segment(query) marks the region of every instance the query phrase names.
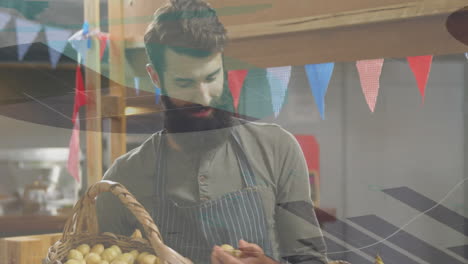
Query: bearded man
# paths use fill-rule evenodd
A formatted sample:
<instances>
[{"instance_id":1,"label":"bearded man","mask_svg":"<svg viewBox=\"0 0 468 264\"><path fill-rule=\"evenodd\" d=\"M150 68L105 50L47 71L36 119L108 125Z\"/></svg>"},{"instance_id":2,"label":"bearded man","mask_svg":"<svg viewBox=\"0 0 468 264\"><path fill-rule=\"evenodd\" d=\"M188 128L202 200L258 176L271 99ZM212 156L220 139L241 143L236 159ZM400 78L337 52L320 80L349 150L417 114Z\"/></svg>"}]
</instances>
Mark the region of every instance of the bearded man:
<instances>
[{"instance_id":1,"label":"bearded man","mask_svg":"<svg viewBox=\"0 0 468 264\"><path fill-rule=\"evenodd\" d=\"M116 160L103 179L119 182L126 186L146 208L161 231L165 244L196 263L223 263L224 258L217 245L230 244L242 251L242 257L235 260L241 263L327 263L324 243L311 200L307 166L300 147L294 137L278 125L249 122L234 117L232 113L232 99L228 92L223 53L227 40L227 32L219 21L215 11L206 3L200 0L173 0L156 11L153 22L149 25L144 39L149 62L146 68L153 83L162 89L162 101L164 108L164 129L154 134L138 147ZM101 195L97 201L100 230L129 236L138 225L135 218L112 195Z\"/></svg>"}]
</instances>

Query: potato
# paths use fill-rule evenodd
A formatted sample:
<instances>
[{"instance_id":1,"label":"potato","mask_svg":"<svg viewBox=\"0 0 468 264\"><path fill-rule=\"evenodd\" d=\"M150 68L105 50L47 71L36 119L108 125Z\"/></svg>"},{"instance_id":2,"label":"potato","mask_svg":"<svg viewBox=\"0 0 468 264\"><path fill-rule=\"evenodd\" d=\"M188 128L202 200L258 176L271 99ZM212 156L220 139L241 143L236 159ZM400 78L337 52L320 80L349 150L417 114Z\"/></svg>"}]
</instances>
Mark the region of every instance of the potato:
<instances>
[{"instance_id":1,"label":"potato","mask_svg":"<svg viewBox=\"0 0 468 264\"><path fill-rule=\"evenodd\" d=\"M240 258L242 254L242 252L240 250L236 249L232 252L232 254L235 258L236 257Z\"/></svg>"},{"instance_id":2,"label":"potato","mask_svg":"<svg viewBox=\"0 0 468 264\"><path fill-rule=\"evenodd\" d=\"M224 244L220 246L222 247L221 248L226 252L230 253L234 251L235 250L234 247L228 244Z\"/></svg>"},{"instance_id":3,"label":"potato","mask_svg":"<svg viewBox=\"0 0 468 264\"><path fill-rule=\"evenodd\" d=\"M135 260L138 258L139 254L140 253L136 250L133 250L129 253L132 254Z\"/></svg>"},{"instance_id":4,"label":"potato","mask_svg":"<svg viewBox=\"0 0 468 264\"><path fill-rule=\"evenodd\" d=\"M127 262L120 260L115 260L110 263L112 264L129 264Z\"/></svg>"},{"instance_id":5,"label":"potato","mask_svg":"<svg viewBox=\"0 0 468 264\"><path fill-rule=\"evenodd\" d=\"M139 229L135 229L134 233L131 235L131 238L142 238L142 234L140 230Z\"/></svg>"},{"instance_id":6,"label":"potato","mask_svg":"<svg viewBox=\"0 0 468 264\"><path fill-rule=\"evenodd\" d=\"M91 252L95 253L99 255L102 254L103 250L104 252L104 245L102 244L98 244L94 245L91 249Z\"/></svg>"},{"instance_id":7,"label":"potato","mask_svg":"<svg viewBox=\"0 0 468 264\"><path fill-rule=\"evenodd\" d=\"M98 263L101 264L109 264L109 262L105 260L102 260Z\"/></svg>"},{"instance_id":8,"label":"potato","mask_svg":"<svg viewBox=\"0 0 468 264\"><path fill-rule=\"evenodd\" d=\"M150 253L147 252L143 252L139 254L137 258L137 263L140 264L142 263L144 257Z\"/></svg>"},{"instance_id":9,"label":"potato","mask_svg":"<svg viewBox=\"0 0 468 264\"><path fill-rule=\"evenodd\" d=\"M82 253L84 255L88 254L90 251L90 246L87 244L82 244L80 245L76 248L76 249Z\"/></svg>"},{"instance_id":10,"label":"potato","mask_svg":"<svg viewBox=\"0 0 468 264\"><path fill-rule=\"evenodd\" d=\"M74 259L70 259L66 262L64 263L66 264L81 264L81 261Z\"/></svg>"},{"instance_id":11,"label":"potato","mask_svg":"<svg viewBox=\"0 0 468 264\"><path fill-rule=\"evenodd\" d=\"M122 252L119 246L115 245L113 245L109 248L116 250L118 254L118 255L122 254Z\"/></svg>"},{"instance_id":12,"label":"potato","mask_svg":"<svg viewBox=\"0 0 468 264\"><path fill-rule=\"evenodd\" d=\"M135 259L132 254L129 253L125 253L121 255L114 259L114 261L118 260L123 261L126 263L131 264L133 264L135 260Z\"/></svg>"},{"instance_id":13,"label":"potato","mask_svg":"<svg viewBox=\"0 0 468 264\"><path fill-rule=\"evenodd\" d=\"M102 260L107 260L105 261L111 262L119 255L116 250L115 250L112 248L106 248L101 255Z\"/></svg>"},{"instance_id":14,"label":"potato","mask_svg":"<svg viewBox=\"0 0 468 264\"><path fill-rule=\"evenodd\" d=\"M83 254L79 251L75 249L71 249L73 250L70 250L68 255L67 258L68 260L72 259L79 260L83 260Z\"/></svg>"},{"instance_id":15,"label":"potato","mask_svg":"<svg viewBox=\"0 0 468 264\"><path fill-rule=\"evenodd\" d=\"M235 257L240 257L241 255L241 251L236 249L232 246L228 244L224 244L220 246L222 247L221 248L226 252L230 254Z\"/></svg>"},{"instance_id":16,"label":"potato","mask_svg":"<svg viewBox=\"0 0 468 264\"><path fill-rule=\"evenodd\" d=\"M159 262L158 258L155 255L149 254L143 257L141 262L138 264L155 264L159 263Z\"/></svg>"},{"instance_id":17,"label":"potato","mask_svg":"<svg viewBox=\"0 0 468 264\"><path fill-rule=\"evenodd\" d=\"M85 257L86 263L87 264L99 264L101 260L101 256L96 253L90 252L92 253L90 253Z\"/></svg>"}]
</instances>

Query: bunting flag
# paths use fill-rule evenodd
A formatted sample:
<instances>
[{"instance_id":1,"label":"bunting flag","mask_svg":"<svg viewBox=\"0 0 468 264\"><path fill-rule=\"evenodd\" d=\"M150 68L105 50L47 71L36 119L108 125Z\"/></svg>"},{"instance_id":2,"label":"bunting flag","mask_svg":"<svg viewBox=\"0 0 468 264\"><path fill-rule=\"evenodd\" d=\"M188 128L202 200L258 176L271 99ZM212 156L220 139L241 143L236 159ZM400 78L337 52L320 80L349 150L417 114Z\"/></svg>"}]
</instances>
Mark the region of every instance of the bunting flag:
<instances>
[{"instance_id":1,"label":"bunting flag","mask_svg":"<svg viewBox=\"0 0 468 264\"><path fill-rule=\"evenodd\" d=\"M431 67L433 56L431 55L427 55L425 56L421 56L407 57L407 60L412 71L415 77L417 82L418 88L422 97L422 101L424 104L425 95L425 91Z\"/></svg>"},{"instance_id":2,"label":"bunting flag","mask_svg":"<svg viewBox=\"0 0 468 264\"><path fill-rule=\"evenodd\" d=\"M99 41L100 39L100 59L102 60L104 53L108 45L109 38L109 34L107 33L100 32L97 34Z\"/></svg>"},{"instance_id":3,"label":"bunting flag","mask_svg":"<svg viewBox=\"0 0 468 264\"><path fill-rule=\"evenodd\" d=\"M154 84L155 94L155 103L158 104L159 104L161 93L161 89L155 85Z\"/></svg>"},{"instance_id":4,"label":"bunting flag","mask_svg":"<svg viewBox=\"0 0 468 264\"><path fill-rule=\"evenodd\" d=\"M363 92L367 103L371 111L374 112L375 107L378 95L380 84L379 83L383 64L385 59L375 59L373 60L362 60L357 62L356 65L360 77L360 81Z\"/></svg>"},{"instance_id":5,"label":"bunting flag","mask_svg":"<svg viewBox=\"0 0 468 264\"><path fill-rule=\"evenodd\" d=\"M139 77L134 77L134 86L136 90L135 89L136 95L139 95L140 79Z\"/></svg>"},{"instance_id":6,"label":"bunting flag","mask_svg":"<svg viewBox=\"0 0 468 264\"><path fill-rule=\"evenodd\" d=\"M79 132L80 130L79 111L82 106L86 105L87 101L83 77L81 71L81 66L82 65L78 64L76 69L75 80L75 93L73 114L72 118L73 128L72 134L69 145L69 154L67 164L67 169L69 172L75 179L78 183L80 180L80 147Z\"/></svg>"},{"instance_id":7,"label":"bunting flag","mask_svg":"<svg viewBox=\"0 0 468 264\"><path fill-rule=\"evenodd\" d=\"M36 38L38 34L42 29L42 25L22 18L16 18L16 34L18 49L18 58L21 62L23 60L25 55L29 49L31 45Z\"/></svg>"},{"instance_id":8,"label":"bunting flag","mask_svg":"<svg viewBox=\"0 0 468 264\"><path fill-rule=\"evenodd\" d=\"M85 37L83 33L83 30L79 30L71 36L68 40L71 45L76 51L78 54L80 58L78 61L79 64L85 65L86 55L87 46Z\"/></svg>"},{"instance_id":9,"label":"bunting flag","mask_svg":"<svg viewBox=\"0 0 468 264\"><path fill-rule=\"evenodd\" d=\"M57 64L68 42L67 41L71 34L71 31L53 27L46 26L44 27L48 48L49 46L49 51L50 61L53 68L56 68Z\"/></svg>"},{"instance_id":10,"label":"bunting flag","mask_svg":"<svg viewBox=\"0 0 468 264\"><path fill-rule=\"evenodd\" d=\"M86 93L85 88L83 77L81 70L81 65L77 65L75 75L75 96L74 101L75 99L74 106L72 120L73 123L75 123L78 116L80 107L86 105L87 101Z\"/></svg>"},{"instance_id":11,"label":"bunting flag","mask_svg":"<svg viewBox=\"0 0 468 264\"><path fill-rule=\"evenodd\" d=\"M228 72L228 83L233 99L235 113L237 111L239 104L239 100L242 88L246 77L249 71L245 70L233 70Z\"/></svg>"},{"instance_id":12,"label":"bunting flag","mask_svg":"<svg viewBox=\"0 0 468 264\"><path fill-rule=\"evenodd\" d=\"M283 67L267 68L267 77L270 87L272 99L272 104L275 117L278 117L280 111L284 103L287 90L289 82L291 75L291 66L287 66Z\"/></svg>"},{"instance_id":13,"label":"bunting flag","mask_svg":"<svg viewBox=\"0 0 468 264\"><path fill-rule=\"evenodd\" d=\"M82 27L82 32L85 37L87 45L87 49L90 49L91 47L91 39L89 37L90 32L89 27L89 23L85 21Z\"/></svg>"},{"instance_id":14,"label":"bunting flag","mask_svg":"<svg viewBox=\"0 0 468 264\"><path fill-rule=\"evenodd\" d=\"M80 182L80 139L79 135L80 129L80 125L79 118L76 118L76 119L74 123L72 134L69 145L69 152L67 164L67 169L68 171L73 177L77 182Z\"/></svg>"},{"instance_id":15,"label":"bunting flag","mask_svg":"<svg viewBox=\"0 0 468 264\"><path fill-rule=\"evenodd\" d=\"M334 67L334 63L325 63L321 64L311 64L305 65L305 69L307 77L319 111L323 121L325 118L325 97L328 87L333 71Z\"/></svg>"},{"instance_id":16,"label":"bunting flag","mask_svg":"<svg viewBox=\"0 0 468 264\"><path fill-rule=\"evenodd\" d=\"M466 59L468 59L468 52L466 53L465 54Z\"/></svg>"},{"instance_id":17,"label":"bunting flag","mask_svg":"<svg viewBox=\"0 0 468 264\"><path fill-rule=\"evenodd\" d=\"M269 83L267 77L267 70L263 68L250 68L242 86L242 90L240 94L238 107L237 109L237 113L242 116L249 119L259 119L267 117L273 114L273 107L271 95L271 91Z\"/></svg>"},{"instance_id":18,"label":"bunting flag","mask_svg":"<svg viewBox=\"0 0 468 264\"><path fill-rule=\"evenodd\" d=\"M7 13L4 13L0 12L0 31L3 30L6 25L7 25L11 18L11 15Z\"/></svg>"}]
</instances>

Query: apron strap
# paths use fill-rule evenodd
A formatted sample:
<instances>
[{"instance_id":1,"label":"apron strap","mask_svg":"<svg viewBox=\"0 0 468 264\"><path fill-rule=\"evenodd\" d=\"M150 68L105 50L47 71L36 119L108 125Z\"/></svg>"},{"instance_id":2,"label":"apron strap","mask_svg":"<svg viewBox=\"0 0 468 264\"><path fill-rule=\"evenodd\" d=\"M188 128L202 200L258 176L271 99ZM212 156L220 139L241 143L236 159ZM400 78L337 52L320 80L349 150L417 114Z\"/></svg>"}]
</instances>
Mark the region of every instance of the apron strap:
<instances>
[{"instance_id":1,"label":"apron strap","mask_svg":"<svg viewBox=\"0 0 468 264\"><path fill-rule=\"evenodd\" d=\"M246 155L241 143L240 138L236 129L232 129L232 134L235 152L241 172L241 175L247 187L255 187L256 184L254 174Z\"/></svg>"},{"instance_id":2,"label":"apron strap","mask_svg":"<svg viewBox=\"0 0 468 264\"><path fill-rule=\"evenodd\" d=\"M163 136L166 135L163 131L159 131L158 133L157 131L158 139L158 145L157 143L158 148L156 154L156 178L154 182L154 190L156 191L156 195L164 197L166 196L166 187L165 189L166 184L166 180L163 174L166 170L165 169L166 162L164 156L166 155L162 155L162 151L165 147L165 139L163 139ZM164 162L162 159L164 158Z\"/></svg>"}]
</instances>

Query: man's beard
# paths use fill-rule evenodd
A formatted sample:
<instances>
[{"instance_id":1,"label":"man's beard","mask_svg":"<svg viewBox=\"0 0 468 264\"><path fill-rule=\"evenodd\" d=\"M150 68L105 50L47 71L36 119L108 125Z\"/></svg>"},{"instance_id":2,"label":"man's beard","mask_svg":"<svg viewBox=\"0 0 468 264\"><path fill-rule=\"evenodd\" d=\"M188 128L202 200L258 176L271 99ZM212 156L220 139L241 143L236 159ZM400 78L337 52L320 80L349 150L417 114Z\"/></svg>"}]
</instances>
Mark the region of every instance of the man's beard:
<instances>
[{"instance_id":1,"label":"man's beard","mask_svg":"<svg viewBox=\"0 0 468 264\"><path fill-rule=\"evenodd\" d=\"M223 109L219 102L214 102L213 106L207 107L197 104L188 104L181 108L178 107L172 102L170 97L162 95L161 100L165 108L164 119L164 123L166 130L170 133L176 133L195 132L215 130L226 128L232 126L232 113ZM198 111L201 109L211 110L210 116L204 118L191 116L192 112Z\"/></svg>"}]
</instances>

